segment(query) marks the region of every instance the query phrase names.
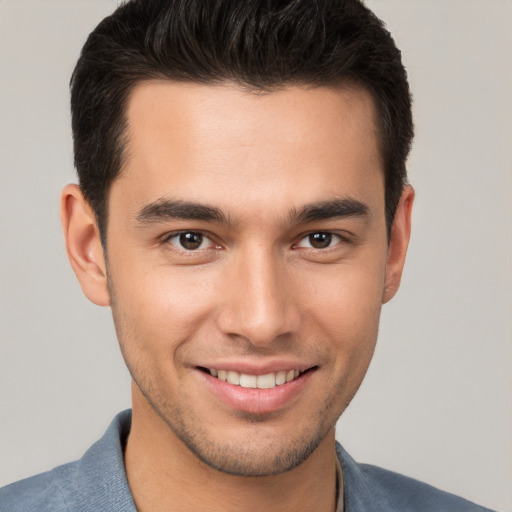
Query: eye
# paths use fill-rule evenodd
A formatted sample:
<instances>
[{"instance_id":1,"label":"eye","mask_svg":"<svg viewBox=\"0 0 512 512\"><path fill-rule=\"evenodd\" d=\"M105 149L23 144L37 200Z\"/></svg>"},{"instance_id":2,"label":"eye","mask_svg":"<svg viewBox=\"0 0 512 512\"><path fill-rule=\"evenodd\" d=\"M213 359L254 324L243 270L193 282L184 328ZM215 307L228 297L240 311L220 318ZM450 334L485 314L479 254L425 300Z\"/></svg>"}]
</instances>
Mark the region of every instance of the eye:
<instances>
[{"instance_id":1,"label":"eye","mask_svg":"<svg viewBox=\"0 0 512 512\"><path fill-rule=\"evenodd\" d=\"M317 232L309 234L300 240L296 247L319 249L325 249L337 245L342 240L340 236L329 232Z\"/></svg>"},{"instance_id":2,"label":"eye","mask_svg":"<svg viewBox=\"0 0 512 512\"><path fill-rule=\"evenodd\" d=\"M168 237L165 241L180 250L193 251L204 249L211 247L215 245L208 237L199 232L188 231L174 234Z\"/></svg>"}]
</instances>

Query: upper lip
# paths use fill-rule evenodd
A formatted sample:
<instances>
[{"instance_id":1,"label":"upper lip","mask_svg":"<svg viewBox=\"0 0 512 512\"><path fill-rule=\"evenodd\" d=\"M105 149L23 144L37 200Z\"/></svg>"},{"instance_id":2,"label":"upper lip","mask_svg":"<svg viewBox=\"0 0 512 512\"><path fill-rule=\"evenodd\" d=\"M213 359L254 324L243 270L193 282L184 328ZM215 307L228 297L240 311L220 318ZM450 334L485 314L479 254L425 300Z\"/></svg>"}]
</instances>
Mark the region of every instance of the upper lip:
<instances>
[{"instance_id":1,"label":"upper lip","mask_svg":"<svg viewBox=\"0 0 512 512\"><path fill-rule=\"evenodd\" d=\"M196 366L201 368L231 371L235 371L239 373L254 375L265 375L271 373L276 373L280 371L284 371L297 370L301 373L317 365L299 361L283 360L276 360L263 363L256 363L248 361L221 361L217 362L213 361Z\"/></svg>"}]
</instances>

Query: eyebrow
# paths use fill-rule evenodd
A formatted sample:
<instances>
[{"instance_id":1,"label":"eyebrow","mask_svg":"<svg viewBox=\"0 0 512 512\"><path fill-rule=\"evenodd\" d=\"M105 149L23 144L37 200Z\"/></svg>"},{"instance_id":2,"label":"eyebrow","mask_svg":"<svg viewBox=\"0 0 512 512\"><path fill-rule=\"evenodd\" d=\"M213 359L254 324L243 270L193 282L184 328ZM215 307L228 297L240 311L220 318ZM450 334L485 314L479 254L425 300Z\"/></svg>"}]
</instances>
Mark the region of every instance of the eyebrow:
<instances>
[{"instance_id":1,"label":"eyebrow","mask_svg":"<svg viewBox=\"0 0 512 512\"><path fill-rule=\"evenodd\" d=\"M360 201L352 198L339 198L306 205L298 211L293 209L290 213L289 220L290 223L305 223L336 218L353 217L365 217L369 216L369 207Z\"/></svg>"},{"instance_id":2,"label":"eyebrow","mask_svg":"<svg viewBox=\"0 0 512 512\"><path fill-rule=\"evenodd\" d=\"M136 217L137 221L141 224L149 224L178 219L191 220L211 221L220 223L229 224L228 220L221 210L217 208L199 203L177 200L170 200L165 198L161 198L141 208Z\"/></svg>"},{"instance_id":3,"label":"eyebrow","mask_svg":"<svg viewBox=\"0 0 512 512\"><path fill-rule=\"evenodd\" d=\"M233 224L229 219L219 208L199 203L161 198L142 207L136 218L138 223L145 225L173 220L196 220L214 222L222 224ZM305 205L300 209L291 209L288 215L286 224L298 224L344 217L365 217L369 215L369 209L367 205L358 200L351 198L338 198Z\"/></svg>"}]
</instances>

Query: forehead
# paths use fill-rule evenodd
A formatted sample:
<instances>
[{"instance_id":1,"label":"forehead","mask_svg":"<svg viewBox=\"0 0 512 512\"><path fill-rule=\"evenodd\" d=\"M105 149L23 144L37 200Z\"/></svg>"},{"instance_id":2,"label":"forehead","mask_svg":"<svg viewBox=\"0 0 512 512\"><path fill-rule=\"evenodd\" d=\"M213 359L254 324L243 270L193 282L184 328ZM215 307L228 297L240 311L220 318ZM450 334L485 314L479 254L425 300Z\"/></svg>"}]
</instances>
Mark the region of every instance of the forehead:
<instances>
[{"instance_id":1,"label":"forehead","mask_svg":"<svg viewBox=\"0 0 512 512\"><path fill-rule=\"evenodd\" d=\"M305 203L343 195L347 192L356 197L373 188L383 193L383 174L378 145L373 99L363 88L314 88L288 87L277 91L261 93L250 92L232 84L210 86L166 81L149 81L138 85L132 92L127 107L127 156L121 176L114 182L113 189L122 188L125 199L140 205L170 195L177 199L212 203L227 208L244 207L258 200L260 209L280 204L293 208Z\"/></svg>"}]
</instances>

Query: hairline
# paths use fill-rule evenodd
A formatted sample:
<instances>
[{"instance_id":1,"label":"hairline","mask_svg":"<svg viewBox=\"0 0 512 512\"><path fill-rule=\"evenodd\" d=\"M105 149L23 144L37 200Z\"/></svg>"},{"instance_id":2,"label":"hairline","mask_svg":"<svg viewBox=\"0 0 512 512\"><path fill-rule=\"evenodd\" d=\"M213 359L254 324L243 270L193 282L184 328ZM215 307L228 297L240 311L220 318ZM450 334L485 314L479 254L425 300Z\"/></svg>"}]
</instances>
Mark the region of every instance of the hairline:
<instances>
[{"instance_id":1,"label":"hairline","mask_svg":"<svg viewBox=\"0 0 512 512\"><path fill-rule=\"evenodd\" d=\"M126 162L129 157L129 128L128 109L132 96L138 88L146 84L162 82L177 84L194 84L212 88L227 86L237 88L249 94L264 95L286 90L295 87L310 90L324 88L335 92L342 90L348 91L361 90L367 92L371 100L374 132L377 138L377 142L384 182L384 192L385 208L387 212L386 171L384 133L384 129L381 125L381 115L379 111L379 103L372 88L362 80L354 76L341 76L338 80L326 82L320 82L301 80L289 80L269 86L252 84L236 77L230 78L213 78L206 80L178 79L169 77L160 72L153 75L133 79L126 88L121 103L119 125L121 132L115 140L115 149L119 155L119 161L114 175L105 191L102 207L102 218L98 218L98 211L93 207L104 252L107 253L107 236L111 187L122 174ZM388 242L394 216L388 221L386 214L386 225Z\"/></svg>"}]
</instances>

